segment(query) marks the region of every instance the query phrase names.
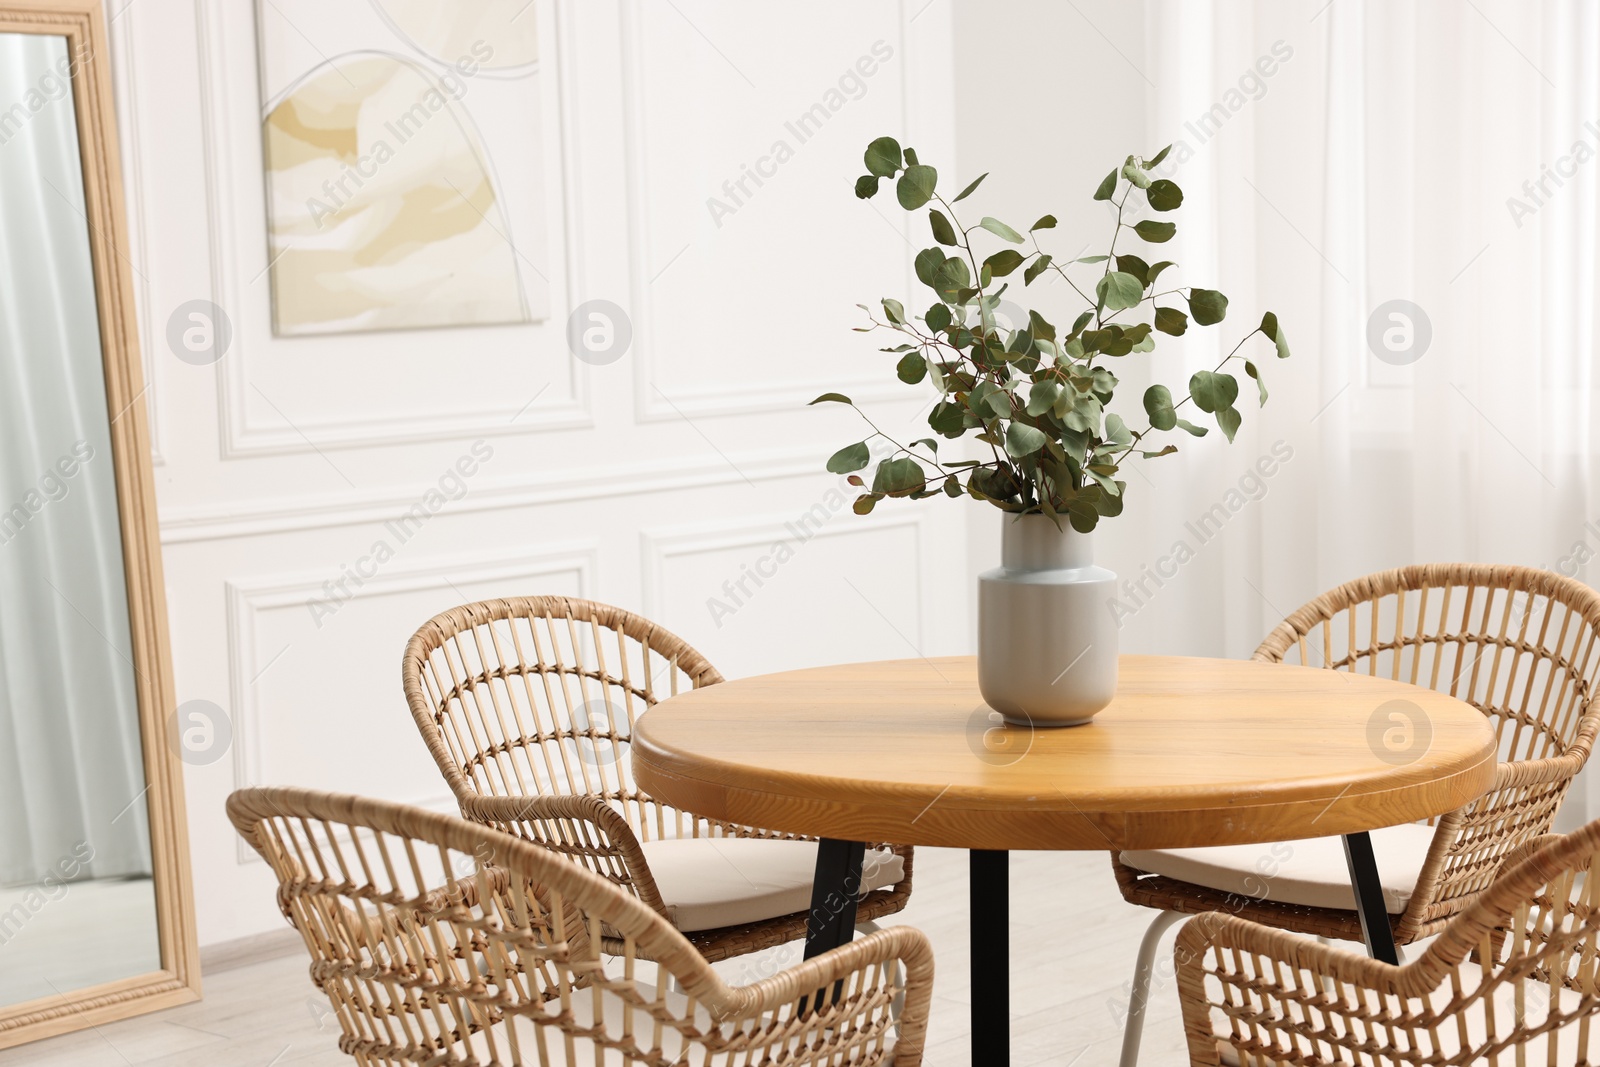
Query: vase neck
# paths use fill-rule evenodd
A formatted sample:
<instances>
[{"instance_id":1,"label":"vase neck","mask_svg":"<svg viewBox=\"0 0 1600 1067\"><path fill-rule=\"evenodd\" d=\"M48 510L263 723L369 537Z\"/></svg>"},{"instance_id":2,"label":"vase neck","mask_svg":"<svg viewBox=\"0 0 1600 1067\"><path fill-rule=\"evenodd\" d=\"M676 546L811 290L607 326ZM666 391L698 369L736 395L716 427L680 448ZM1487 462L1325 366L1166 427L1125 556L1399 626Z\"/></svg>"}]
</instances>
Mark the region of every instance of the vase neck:
<instances>
[{"instance_id":1,"label":"vase neck","mask_svg":"<svg viewBox=\"0 0 1600 1067\"><path fill-rule=\"evenodd\" d=\"M1063 569L1089 566L1093 564L1092 537L1072 529L1064 516L1060 518L1060 528L1048 516L1035 514L1018 517L1005 516L1002 545L1002 562L1005 567L1025 569Z\"/></svg>"}]
</instances>

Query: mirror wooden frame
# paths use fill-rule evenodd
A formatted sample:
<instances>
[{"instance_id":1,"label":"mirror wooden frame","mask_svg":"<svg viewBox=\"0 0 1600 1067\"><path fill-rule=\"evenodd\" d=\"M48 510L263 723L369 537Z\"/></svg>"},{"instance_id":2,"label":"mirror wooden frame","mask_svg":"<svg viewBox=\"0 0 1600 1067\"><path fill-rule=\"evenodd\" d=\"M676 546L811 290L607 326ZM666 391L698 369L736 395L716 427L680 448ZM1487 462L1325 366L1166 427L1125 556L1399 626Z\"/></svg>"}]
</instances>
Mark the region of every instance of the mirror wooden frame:
<instances>
[{"instance_id":1,"label":"mirror wooden frame","mask_svg":"<svg viewBox=\"0 0 1600 1067\"><path fill-rule=\"evenodd\" d=\"M192 1001L200 998L200 974L180 756L170 737L176 715L143 375L138 344L113 97L108 32L101 0L0 0L0 32L66 37L83 175L85 209L94 279L124 560L147 802L161 967L156 971L14 1005L0 1005L0 1049Z\"/></svg>"}]
</instances>

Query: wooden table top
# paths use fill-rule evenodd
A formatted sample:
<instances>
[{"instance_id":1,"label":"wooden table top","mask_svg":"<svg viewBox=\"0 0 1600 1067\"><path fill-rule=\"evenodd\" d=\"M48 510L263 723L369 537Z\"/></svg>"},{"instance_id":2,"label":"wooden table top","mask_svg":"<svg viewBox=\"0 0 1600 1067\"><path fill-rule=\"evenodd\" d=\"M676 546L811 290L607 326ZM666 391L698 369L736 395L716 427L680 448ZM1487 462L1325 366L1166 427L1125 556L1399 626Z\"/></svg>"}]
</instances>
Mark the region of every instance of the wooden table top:
<instances>
[{"instance_id":1,"label":"wooden table top","mask_svg":"<svg viewBox=\"0 0 1600 1067\"><path fill-rule=\"evenodd\" d=\"M1404 823L1454 810L1487 791L1497 767L1494 734L1481 712L1450 696L1398 682L1323 669L1218 659L1122 656L1117 698L1088 725L1053 729L1006 726L980 700L973 657L889 661L816 668L726 682L671 697L639 718L631 747L638 786L659 800L698 814L781 831L861 841L987 849L1129 849L1260 842L1337 835Z\"/></svg>"}]
</instances>

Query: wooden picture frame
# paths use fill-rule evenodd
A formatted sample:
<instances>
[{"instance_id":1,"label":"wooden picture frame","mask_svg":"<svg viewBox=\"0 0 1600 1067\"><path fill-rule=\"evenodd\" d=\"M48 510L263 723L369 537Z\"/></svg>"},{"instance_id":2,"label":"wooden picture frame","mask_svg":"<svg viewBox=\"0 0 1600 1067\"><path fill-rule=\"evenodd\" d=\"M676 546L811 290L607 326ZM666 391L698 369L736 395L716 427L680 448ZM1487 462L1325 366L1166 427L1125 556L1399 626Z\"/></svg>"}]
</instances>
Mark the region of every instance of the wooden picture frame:
<instances>
[{"instance_id":1,"label":"wooden picture frame","mask_svg":"<svg viewBox=\"0 0 1600 1067\"><path fill-rule=\"evenodd\" d=\"M176 714L143 374L138 344L111 76L110 47L102 0L0 0L0 32L66 37L83 176L84 200L95 288L125 572L151 846L160 960L159 970L0 1008L0 1049L194 1001L200 998L200 973L180 755L169 737Z\"/></svg>"}]
</instances>

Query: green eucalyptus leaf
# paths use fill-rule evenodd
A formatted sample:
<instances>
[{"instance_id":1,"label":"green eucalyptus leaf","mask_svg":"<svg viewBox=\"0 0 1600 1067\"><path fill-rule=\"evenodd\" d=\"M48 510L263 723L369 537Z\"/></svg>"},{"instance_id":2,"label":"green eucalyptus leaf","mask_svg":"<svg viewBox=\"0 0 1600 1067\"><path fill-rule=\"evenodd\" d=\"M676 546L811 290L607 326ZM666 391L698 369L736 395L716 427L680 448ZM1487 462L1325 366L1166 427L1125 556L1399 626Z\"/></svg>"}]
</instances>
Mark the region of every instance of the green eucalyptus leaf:
<instances>
[{"instance_id":1,"label":"green eucalyptus leaf","mask_svg":"<svg viewBox=\"0 0 1600 1067\"><path fill-rule=\"evenodd\" d=\"M870 142L865 152L864 161L870 175L878 177L892 177L902 166L902 153L899 143L892 137L881 137Z\"/></svg>"},{"instance_id":2,"label":"green eucalyptus leaf","mask_svg":"<svg viewBox=\"0 0 1600 1067\"><path fill-rule=\"evenodd\" d=\"M1057 221L1056 217L1050 214L1046 214L1039 219L1030 227L1030 231L1053 228L1057 225Z\"/></svg>"},{"instance_id":3,"label":"green eucalyptus leaf","mask_svg":"<svg viewBox=\"0 0 1600 1067\"><path fill-rule=\"evenodd\" d=\"M1207 428L1199 426L1180 418L1176 420L1176 426L1197 437L1203 437L1209 432Z\"/></svg>"},{"instance_id":4,"label":"green eucalyptus leaf","mask_svg":"<svg viewBox=\"0 0 1600 1067\"><path fill-rule=\"evenodd\" d=\"M1051 265L1052 257L1048 254L1042 254L1029 265L1024 272L1024 285L1030 284Z\"/></svg>"},{"instance_id":5,"label":"green eucalyptus leaf","mask_svg":"<svg viewBox=\"0 0 1600 1067\"><path fill-rule=\"evenodd\" d=\"M1104 496L1114 497L1120 495L1119 485L1106 474L1092 466L1086 469L1085 473L1099 485L1104 492Z\"/></svg>"},{"instance_id":6,"label":"green eucalyptus leaf","mask_svg":"<svg viewBox=\"0 0 1600 1067\"><path fill-rule=\"evenodd\" d=\"M926 377L927 363L919 353L907 353L897 364L897 375L901 381L907 384L918 384Z\"/></svg>"},{"instance_id":7,"label":"green eucalyptus leaf","mask_svg":"<svg viewBox=\"0 0 1600 1067\"><path fill-rule=\"evenodd\" d=\"M1138 279L1141 285L1147 285L1149 266L1142 258L1135 255L1120 254L1115 257L1118 270L1131 275Z\"/></svg>"},{"instance_id":8,"label":"green eucalyptus leaf","mask_svg":"<svg viewBox=\"0 0 1600 1067\"><path fill-rule=\"evenodd\" d=\"M1105 417L1106 440L1115 445L1121 446L1131 444L1132 436L1121 417L1113 413L1108 413Z\"/></svg>"},{"instance_id":9,"label":"green eucalyptus leaf","mask_svg":"<svg viewBox=\"0 0 1600 1067\"><path fill-rule=\"evenodd\" d=\"M1077 509L1069 509L1068 519L1073 529L1080 533L1092 533L1098 523L1100 515L1093 510L1085 511Z\"/></svg>"},{"instance_id":10,"label":"green eucalyptus leaf","mask_svg":"<svg viewBox=\"0 0 1600 1067\"><path fill-rule=\"evenodd\" d=\"M984 262L983 266L995 277L1001 277L1006 276L1015 271L1025 260L1021 253L1013 249L1004 249L990 256Z\"/></svg>"},{"instance_id":11,"label":"green eucalyptus leaf","mask_svg":"<svg viewBox=\"0 0 1600 1067\"><path fill-rule=\"evenodd\" d=\"M829 472L837 474L846 474L865 468L870 461L870 452L868 446L864 441L841 448L828 460L826 468Z\"/></svg>"},{"instance_id":12,"label":"green eucalyptus leaf","mask_svg":"<svg viewBox=\"0 0 1600 1067\"><path fill-rule=\"evenodd\" d=\"M966 186L953 200L952 203L963 200L976 190L986 177L988 172L985 172Z\"/></svg>"},{"instance_id":13,"label":"green eucalyptus leaf","mask_svg":"<svg viewBox=\"0 0 1600 1067\"><path fill-rule=\"evenodd\" d=\"M939 401L931 410L927 420L930 427L944 437L953 439L962 435L965 430L965 413L961 405L952 401Z\"/></svg>"},{"instance_id":14,"label":"green eucalyptus leaf","mask_svg":"<svg viewBox=\"0 0 1600 1067\"><path fill-rule=\"evenodd\" d=\"M926 480L922 467L915 460L908 457L896 457L881 461L877 468L872 488L873 493L893 496L906 495L924 485Z\"/></svg>"},{"instance_id":15,"label":"green eucalyptus leaf","mask_svg":"<svg viewBox=\"0 0 1600 1067\"><path fill-rule=\"evenodd\" d=\"M979 226L1001 238L1012 243L1022 243L1024 239L1022 235L1006 224L992 217L986 216L980 220Z\"/></svg>"},{"instance_id":16,"label":"green eucalyptus leaf","mask_svg":"<svg viewBox=\"0 0 1600 1067\"><path fill-rule=\"evenodd\" d=\"M997 418L1012 418L1015 413L1011 394L1006 389L997 388L985 394L985 404L991 416Z\"/></svg>"},{"instance_id":17,"label":"green eucalyptus leaf","mask_svg":"<svg viewBox=\"0 0 1600 1067\"><path fill-rule=\"evenodd\" d=\"M1228 441L1232 442L1242 422L1242 418L1239 412L1231 407L1217 409L1215 414L1219 425Z\"/></svg>"},{"instance_id":18,"label":"green eucalyptus leaf","mask_svg":"<svg viewBox=\"0 0 1600 1067\"><path fill-rule=\"evenodd\" d=\"M1221 321L1225 318L1228 301L1225 295L1217 291L1199 288L1191 288L1188 300L1191 313L1196 323L1203 326L1212 325Z\"/></svg>"},{"instance_id":19,"label":"green eucalyptus leaf","mask_svg":"<svg viewBox=\"0 0 1600 1067\"><path fill-rule=\"evenodd\" d=\"M1046 320L1036 311L1030 310L1028 331L1035 338L1048 342L1053 342L1057 336L1056 328Z\"/></svg>"},{"instance_id":20,"label":"green eucalyptus leaf","mask_svg":"<svg viewBox=\"0 0 1600 1067\"><path fill-rule=\"evenodd\" d=\"M958 498L963 495L963 491L958 476L954 474L950 474L946 479L943 485L943 490L946 496L952 498Z\"/></svg>"},{"instance_id":21,"label":"green eucalyptus leaf","mask_svg":"<svg viewBox=\"0 0 1600 1067\"><path fill-rule=\"evenodd\" d=\"M955 257L951 257L941 262L932 273L931 285L947 303L964 302L963 293L970 285L970 274L965 260Z\"/></svg>"},{"instance_id":22,"label":"green eucalyptus leaf","mask_svg":"<svg viewBox=\"0 0 1600 1067\"><path fill-rule=\"evenodd\" d=\"M860 199L868 199L874 196L878 192L880 180L878 176L869 174L858 177L854 188L855 196Z\"/></svg>"},{"instance_id":23,"label":"green eucalyptus leaf","mask_svg":"<svg viewBox=\"0 0 1600 1067\"><path fill-rule=\"evenodd\" d=\"M935 281L935 275L938 268L946 262L947 258L944 252L936 246L921 251L915 256L914 267L918 279L930 287L937 288Z\"/></svg>"},{"instance_id":24,"label":"green eucalyptus leaf","mask_svg":"<svg viewBox=\"0 0 1600 1067\"><path fill-rule=\"evenodd\" d=\"M1115 493L1108 491L1101 495L1100 499L1096 501L1094 506L1099 514L1104 517L1117 517L1123 512L1123 493L1126 483L1122 481L1115 481L1111 483L1116 489Z\"/></svg>"},{"instance_id":25,"label":"green eucalyptus leaf","mask_svg":"<svg viewBox=\"0 0 1600 1067\"><path fill-rule=\"evenodd\" d=\"M1120 271L1111 271L1102 276L1096 287L1097 302L1107 310L1114 311L1135 307L1142 301L1144 287L1141 280L1130 274Z\"/></svg>"},{"instance_id":26,"label":"green eucalyptus leaf","mask_svg":"<svg viewBox=\"0 0 1600 1067\"><path fill-rule=\"evenodd\" d=\"M898 300L891 298L883 298L882 303L886 316L892 324L901 325L906 322L903 304Z\"/></svg>"},{"instance_id":27,"label":"green eucalyptus leaf","mask_svg":"<svg viewBox=\"0 0 1600 1067\"><path fill-rule=\"evenodd\" d=\"M1173 401L1170 391L1166 386L1157 384L1149 387L1143 396L1143 404L1153 429L1166 431L1173 429L1177 424Z\"/></svg>"},{"instance_id":28,"label":"green eucalyptus leaf","mask_svg":"<svg viewBox=\"0 0 1600 1067\"><path fill-rule=\"evenodd\" d=\"M1132 161L1130 156L1130 160L1121 169L1122 176L1127 178L1135 186L1142 189L1148 188L1151 183L1149 176Z\"/></svg>"},{"instance_id":29,"label":"green eucalyptus leaf","mask_svg":"<svg viewBox=\"0 0 1600 1067\"><path fill-rule=\"evenodd\" d=\"M944 331L950 324L952 320L950 309L944 303L938 303L931 306L924 316L925 322L931 332L938 333Z\"/></svg>"},{"instance_id":30,"label":"green eucalyptus leaf","mask_svg":"<svg viewBox=\"0 0 1600 1067\"><path fill-rule=\"evenodd\" d=\"M1151 243L1164 243L1172 239L1176 231L1176 226L1172 223L1153 220L1142 220L1133 227L1140 238Z\"/></svg>"},{"instance_id":31,"label":"green eucalyptus leaf","mask_svg":"<svg viewBox=\"0 0 1600 1067\"><path fill-rule=\"evenodd\" d=\"M1018 458L1035 453L1043 447L1047 439L1046 434L1038 428L1019 420L1013 420L1008 425L1005 437L1005 445L1007 453Z\"/></svg>"},{"instance_id":32,"label":"green eucalyptus leaf","mask_svg":"<svg viewBox=\"0 0 1600 1067\"><path fill-rule=\"evenodd\" d=\"M1173 145L1169 144L1158 152L1155 156L1147 161L1145 165L1147 170L1152 170L1160 165L1169 153Z\"/></svg>"},{"instance_id":33,"label":"green eucalyptus leaf","mask_svg":"<svg viewBox=\"0 0 1600 1067\"><path fill-rule=\"evenodd\" d=\"M1178 452L1178 448L1174 445L1168 444L1158 451L1140 451L1140 455L1147 459L1157 458Z\"/></svg>"},{"instance_id":34,"label":"green eucalyptus leaf","mask_svg":"<svg viewBox=\"0 0 1600 1067\"><path fill-rule=\"evenodd\" d=\"M1286 338L1274 312L1268 312L1264 315L1259 329L1271 340L1275 342L1278 358L1288 358L1290 353Z\"/></svg>"},{"instance_id":35,"label":"green eucalyptus leaf","mask_svg":"<svg viewBox=\"0 0 1600 1067\"><path fill-rule=\"evenodd\" d=\"M1062 418L1063 425L1072 430L1083 431L1092 435L1099 434L1102 405L1098 398L1092 394L1074 394L1073 406Z\"/></svg>"},{"instance_id":36,"label":"green eucalyptus leaf","mask_svg":"<svg viewBox=\"0 0 1600 1067\"><path fill-rule=\"evenodd\" d=\"M1094 200L1100 201L1111 200L1117 184L1118 170L1114 168L1100 183L1093 197Z\"/></svg>"},{"instance_id":37,"label":"green eucalyptus leaf","mask_svg":"<svg viewBox=\"0 0 1600 1067\"><path fill-rule=\"evenodd\" d=\"M957 246L960 242L949 219L938 209L930 209L929 216L932 233L936 241L943 245L950 246Z\"/></svg>"},{"instance_id":38,"label":"green eucalyptus leaf","mask_svg":"<svg viewBox=\"0 0 1600 1067\"><path fill-rule=\"evenodd\" d=\"M936 185L937 175L935 168L918 164L908 167L898 180L896 188L897 197L900 204L905 210L914 210L923 206L933 197Z\"/></svg>"},{"instance_id":39,"label":"green eucalyptus leaf","mask_svg":"<svg viewBox=\"0 0 1600 1067\"><path fill-rule=\"evenodd\" d=\"M1190 393L1196 405L1201 411L1212 413L1232 406L1238 395L1238 382L1232 375L1213 371L1198 371L1191 377L1189 385Z\"/></svg>"},{"instance_id":40,"label":"green eucalyptus leaf","mask_svg":"<svg viewBox=\"0 0 1600 1067\"><path fill-rule=\"evenodd\" d=\"M1170 180L1160 179L1152 182L1146 191L1147 199L1153 210L1164 212L1174 210L1182 204L1183 196L1180 187Z\"/></svg>"},{"instance_id":41,"label":"green eucalyptus leaf","mask_svg":"<svg viewBox=\"0 0 1600 1067\"><path fill-rule=\"evenodd\" d=\"M1154 287L1160 274L1168 268L1176 265L1171 261L1161 261L1151 265L1146 274L1146 281L1147 285Z\"/></svg>"},{"instance_id":42,"label":"green eucalyptus leaf","mask_svg":"<svg viewBox=\"0 0 1600 1067\"><path fill-rule=\"evenodd\" d=\"M904 159L907 166L917 165L920 162L914 149L908 146L904 150Z\"/></svg>"},{"instance_id":43,"label":"green eucalyptus leaf","mask_svg":"<svg viewBox=\"0 0 1600 1067\"><path fill-rule=\"evenodd\" d=\"M1155 314L1154 323L1156 329L1172 336L1181 336L1186 332L1188 323L1187 317L1182 311L1172 308L1157 307Z\"/></svg>"},{"instance_id":44,"label":"green eucalyptus leaf","mask_svg":"<svg viewBox=\"0 0 1600 1067\"><path fill-rule=\"evenodd\" d=\"M1060 381L1051 378L1032 383L1026 410L1028 415L1037 416L1053 408L1064 388Z\"/></svg>"},{"instance_id":45,"label":"green eucalyptus leaf","mask_svg":"<svg viewBox=\"0 0 1600 1067\"><path fill-rule=\"evenodd\" d=\"M1090 264L1099 263L1107 261L1110 257L1106 255L1093 255L1085 257L1081 257L1073 261L1079 263Z\"/></svg>"},{"instance_id":46,"label":"green eucalyptus leaf","mask_svg":"<svg viewBox=\"0 0 1600 1067\"><path fill-rule=\"evenodd\" d=\"M1268 392L1266 387L1257 367L1252 361L1245 360L1246 373L1257 382L1259 394L1259 406L1264 406L1268 398Z\"/></svg>"},{"instance_id":47,"label":"green eucalyptus leaf","mask_svg":"<svg viewBox=\"0 0 1600 1067\"><path fill-rule=\"evenodd\" d=\"M852 511L858 515L865 515L870 513L879 497L874 494L863 494L856 499L852 506Z\"/></svg>"},{"instance_id":48,"label":"green eucalyptus leaf","mask_svg":"<svg viewBox=\"0 0 1600 1067\"><path fill-rule=\"evenodd\" d=\"M835 392L829 392L821 395L809 403L807 406L811 406L823 402L832 402L841 403L853 406L853 401L845 395Z\"/></svg>"}]
</instances>

